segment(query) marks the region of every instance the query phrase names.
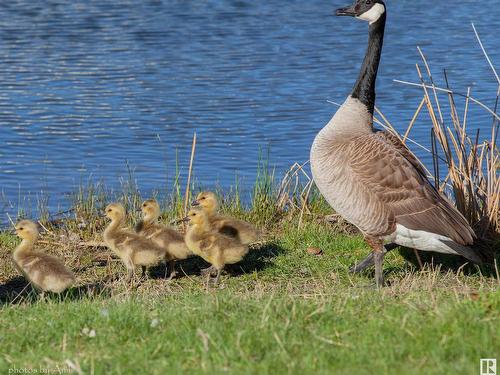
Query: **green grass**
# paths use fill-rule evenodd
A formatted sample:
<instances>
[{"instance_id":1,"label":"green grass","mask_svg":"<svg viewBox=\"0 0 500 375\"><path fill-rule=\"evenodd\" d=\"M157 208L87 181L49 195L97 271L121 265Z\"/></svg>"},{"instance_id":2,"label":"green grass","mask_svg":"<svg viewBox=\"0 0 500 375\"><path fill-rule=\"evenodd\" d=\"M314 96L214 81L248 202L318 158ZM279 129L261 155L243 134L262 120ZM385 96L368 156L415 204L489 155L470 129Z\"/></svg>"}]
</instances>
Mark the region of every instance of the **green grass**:
<instances>
[{"instance_id":1,"label":"green grass","mask_svg":"<svg viewBox=\"0 0 500 375\"><path fill-rule=\"evenodd\" d=\"M163 265L153 269L151 278L131 288L124 283L125 268L108 250L98 246L106 221L99 215L110 200L121 200L130 212L130 226L137 220L136 206L143 200L131 174L120 192L112 194L99 184L80 189L73 197L72 210L61 220L43 222L50 231L43 234L38 247L61 258L77 275L79 283L65 294L41 300L29 287L13 266L11 252L19 241L11 234L0 232L0 373L36 373L134 374L141 373L164 374L433 374L477 374L480 358L500 358L500 342L497 338L500 325L500 303L499 280L496 270L461 269L448 271L430 265L419 271L394 251L386 256L384 268L388 286L379 291L374 287L372 270L358 276L348 273L349 266L369 253L368 247L350 225L336 217L325 220L332 211L314 189L308 193L307 184L294 183L296 175L278 185L266 163L260 163L258 181L246 206L237 187L222 198L222 211L252 222L265 232L264 241L248 254L244 261L229 268L219 287L207 289L198 269L207 266L201 259L191 258L178 263L184 274L170 283L165 280ZM183 191L177 179L171 193L156 195L165 209L161 219L166 223L183 215ZM314 256L307 253L308 246L323 249L323 256Z\"/></svg>"},{"instance_id":2,"label":"green grass","mask_svg":"<svg viewBox=\"0 0 500 375\"><path fill-rule=\"evenodd\" d=\"M477 373L480 358L499 358L500 296L497 279L475 272L467 274L428 268L418 272L395 252L386 256L385 269L389 286L379 291L373 287L372 274L350 275L346 270L355 261L369 252L361 237L334 232L332 225L311 215L298 230L295 216L284 217L269 228L267 243L252 251L242 264L234 266L223 279L220 288L207 290L197 270L205 265L199 259L189 259L180 264L187 275L169 283L162 278L162 266L153 272L154 277L129 290L121 280L110 280L108 276L125 274L120 262L95 262L107 258L108 251L101 249L76 249L46 246L48 251L59 254L73 269L79 268L80 285L99 283L100 289L75 288L64 296L40 300L32 294L5 296L0 313L0 374L25 368L60 369L76 368L86 374L116 373L271 374L472 374ZM6 257L17 242L11 235L1 234L0 241L2 252L2 283L9 283L17 274ZM305 250L310 246L320 247L325 253L321 256L309 255ZM93 329L96 337L88 337Z\"/></svg>"},{"instance_id":3,"label":"green grass","mask_svg":"<svg viewBox=\"0 0 500 375\"><path fill-rule=\"evenodd\" d=\"M235 294L233 288L207 293L195 288L186 290L180 295L174 294L148 298L129 295L121 298L41 303L4 309L1 320L4 328L1 348L4 355L2 367L4 371L15 366L45 366L70 360L88 373L180 373L330 373L467 374L475 373L480 358L498 356L500 349L495 331L499 325L500 298L498 293L483 292L476 301L439 291L431 298L423 292L412 291L404 295L395 296L359 288L341 288L333 283L324 283L320 289L313 285L293 287L285 283L277 285L266 293L262 293L257 279L248 292ZM93 338L81 333L86 328L96 331ZM303 280L307 284L316 282Z\"/></svg>"}]
</instances>

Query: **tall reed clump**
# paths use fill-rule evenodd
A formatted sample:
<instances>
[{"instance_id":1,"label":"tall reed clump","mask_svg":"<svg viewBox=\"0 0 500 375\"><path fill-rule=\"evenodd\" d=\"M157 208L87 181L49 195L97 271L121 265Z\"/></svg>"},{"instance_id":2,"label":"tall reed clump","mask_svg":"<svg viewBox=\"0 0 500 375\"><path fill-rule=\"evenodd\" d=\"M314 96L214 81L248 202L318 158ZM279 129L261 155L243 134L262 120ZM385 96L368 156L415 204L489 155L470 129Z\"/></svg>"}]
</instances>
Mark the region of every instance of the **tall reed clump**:
<instances>
[{"instance_id":1,"label":"tall reed clump","mask_svg":"<svg viewBox=\"0 0 500 375\"><path fill-rule=\"evenodd\" d=\"M433 172L428 174L433 176L436 188L452 195L457 207L473 226L477 234L483 238L500 238L500 157L497 142L500 120L497 110L500 93L500 79L484 47L474 26L472 25L479 44L493 72L498 84L494 108L490 108L472 96L470 87L466 94L457 93L450 88L445 70L444 77L446 84L445 88L436 85L428 63L422 50L418 48L423 65L415 64L420 83L395 80L397 82L422 88L422 99L404 135L401 139L404 143L410 141L416 144L409 136L416 119L425 107L432 127L431 138L431 152L433 163ZM470 105L478 105L492 116L491 123L481 124L481 130L471 131L469 127L470 120L468 116ZM377 114L384 126L394 129L378 109ZM457 100L464 100L465 104L462 116L457 108ZM447 98L444 103L442 99L443 93Z\"/></svg>"}]
</instances>

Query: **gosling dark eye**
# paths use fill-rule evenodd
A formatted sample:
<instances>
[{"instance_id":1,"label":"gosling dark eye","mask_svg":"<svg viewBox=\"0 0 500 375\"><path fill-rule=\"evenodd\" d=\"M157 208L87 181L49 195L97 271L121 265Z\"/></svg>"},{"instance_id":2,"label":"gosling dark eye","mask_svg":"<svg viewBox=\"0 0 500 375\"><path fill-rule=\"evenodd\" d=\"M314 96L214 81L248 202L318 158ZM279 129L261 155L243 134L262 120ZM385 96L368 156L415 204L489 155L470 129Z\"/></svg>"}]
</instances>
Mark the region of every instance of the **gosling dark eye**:
<instances>
[{"instance_id":1,"label":"gosling dark eye","mask_svg":"<svg viewBox=\"0 0 500 375\"><path fill-rule=\"evenodd\" d=\"M108 213L113 211L110 209L107 210Z\"/></svg>"},{"instance_id":2,"label":"gosling dark eye","mask_svg":"<svg viewBox=\"0 0 500 375\"><path fill-rule=\"evenodd\" d=\"M205 200L207 198L203 197L202 196L201 200Z\"/></svg>"},{"instance_id":3,"label":"gosling dark eye","mask_svg":"<svg viewBox=\"0 0 500 375\"><path fill-rule=\"evenodd\" d=\"M191 215L194 216L196 216L196 214Z\"/></svg>"},{"instance_id":4,"label":"gosling dark eye","mask_svg":"<svg viewBox=\"0 0 500 375\"><path fill-rule=\"evenodd\" d=\"M20 227L19 230L24 230L24 228L22 227Z\"/></svg>"}]
</instances>

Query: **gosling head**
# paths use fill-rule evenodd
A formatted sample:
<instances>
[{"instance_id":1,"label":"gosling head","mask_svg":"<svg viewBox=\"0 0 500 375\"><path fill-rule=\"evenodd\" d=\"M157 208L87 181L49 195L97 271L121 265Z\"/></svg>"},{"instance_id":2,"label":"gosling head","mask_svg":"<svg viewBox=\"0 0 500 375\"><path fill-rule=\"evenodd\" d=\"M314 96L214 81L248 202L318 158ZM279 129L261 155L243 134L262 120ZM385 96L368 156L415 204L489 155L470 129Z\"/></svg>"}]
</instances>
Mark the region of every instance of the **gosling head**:
<instances>
[{"instance_id":1,"label":"gosling head","mask_svg":"<svg viewBox=\"0 0 500 375\"><path fill-rule=\"evenodd\" d=\"M160 216L161 212L160 207L157 201L153 199L149 199L149 200L144 201L141 206L142 216L143 214L143 219L148 221L151 220L155 220Z\"/></svg>"},{"instance_id":2,"label":"gosling head","mask_svg":"<svg viewBox=\"0 0 500 375\"><path fill-rule=\"evenodd\" d=\"M113 221L119 220L123 220L124 219L126 215L125 209L122 204L116 203L110 203L105 209L105 213L104 211L105 216L112 220Z\"/></svg>"},{"instance_id":3,"label":"gosling head","mask_svg":"<svg viewBox=\"0 0 500 375\"><path fill-rule=\"evenodd\" d=\"M215 212L216 211L218 207L218 203L216 195L212 192L202 192L200 193L199 193L196 199L192 202L192 206L200 207L202 209L206 212L210 214Z\"/></svg>"},{"instance_id":4,"label":"gosling head","mask_svg":"<svg viewBox=\"0 0 500 375\"><path fill-rule=\"evenodd\" d=\"M189 222L190 225L203 225L207 223L208 221L207 213L202 210L198 209L191 209L183 220L184 221Z\"/></svg>"},{"instance_id":5,"label":"gosling head","mask_svg":"<svg viewBox=\"0 0 500 375\"><path fill-rule=\"evenodd\" d=\"M370 25L376 22L383 16L385 17L386 9L384 2L380 0L356 0L352 5L342 8L336 10L336 16L350 16L362 20L369 22Z\"/></svg>"},{"instance_id":6,"label":"gosling head","mask_svg":"<svg viewBox=\"0 0 500 375\"><path fill-rule=\"evenodd\" d=\"M23 239L30 240L35 240L37 239L39 235L39 231L37 225L33 222L29 220L23 220L19 222L18 222L15 227L16 235L21 238Z\"/></svg>"}]
</instances>

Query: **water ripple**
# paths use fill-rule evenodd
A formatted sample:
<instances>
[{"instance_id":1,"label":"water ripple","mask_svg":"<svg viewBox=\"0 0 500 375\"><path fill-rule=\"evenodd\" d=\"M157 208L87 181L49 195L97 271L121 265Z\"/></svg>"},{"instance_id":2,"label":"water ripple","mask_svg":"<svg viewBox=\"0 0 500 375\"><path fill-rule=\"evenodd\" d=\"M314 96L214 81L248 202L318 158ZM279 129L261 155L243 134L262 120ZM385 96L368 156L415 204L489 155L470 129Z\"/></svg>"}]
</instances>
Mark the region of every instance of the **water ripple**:
<instances>
[{"instance_id":1,"label":"water ripple","mask_svg":"<svg viewBox=\"0 0 500 375\"><path fill-rule=\"evenodd\" d=\"M204 2L172 1L124 1L119 3L91 1L51 2L18 0L0 3L0 141L0 189L11 202L17 202L18 196L47 190L54 196L49 202L54 208L62 203L58 199L91 174L113 188L119 187L118 177L127 174L126 162L134 168L141 190L147 192L164 187L166 175L174 177L176 149L181 159L181 167L186 168L192 133L197 130L199 139L195 167L198 182L206 186L234 184L236 173L243 178L242 187L251 185L260 151L271 146L271 161L280 171L294 162L307 160L310 146L315 134L337 109L326 100L342 101L350 90L362 60L366 42L366 24L332 16L334 6L319 0L303 2L209 0ZM465 92L470 85L475 95L492 105L496 86L488 66L482 57L469 24L475 21L493 61L500 62L499 40L488 32L499 27L500 13L495 0L484 0L478 8L474 2L447 3L424 0L417 2L394 2L390 4L388 29L378 84L378 105L400 130L407 124L419 102L418 91L392 83L393 78L417 80L413 65L418 61L417 44L422 47L432 63L439 85L444 83L439 71L446 66L453 88ZM474 128L491 125L491 118L473 106L471 116ZM413 136L425 141L429 133L429 123L419 119Z\"/></svg>"}]
</instances>

